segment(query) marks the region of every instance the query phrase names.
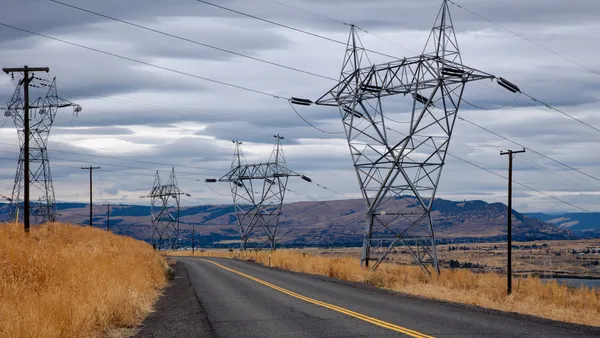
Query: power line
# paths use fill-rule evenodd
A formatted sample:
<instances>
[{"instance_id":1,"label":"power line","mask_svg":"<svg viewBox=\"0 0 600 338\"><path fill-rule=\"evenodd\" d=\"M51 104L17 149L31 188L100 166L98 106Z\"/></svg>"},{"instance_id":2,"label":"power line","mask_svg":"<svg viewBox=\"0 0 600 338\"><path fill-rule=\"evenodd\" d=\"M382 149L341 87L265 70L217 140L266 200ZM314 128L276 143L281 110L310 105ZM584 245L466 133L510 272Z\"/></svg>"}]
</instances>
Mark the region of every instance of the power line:
<instances>
[{"instance_id":1,"label":"power line","mask_svg":"<svg viewBox=\"0 0 600 338\"><path fill-rule=\"evenodd\" d=\"M551 195L534 188L530 186L513 180L513 183L525 188L543 195L554 200L565 204L585 212L588 213L595 213L593 212L566 201ZM504 176L493 171L478 165L472 162L459 157L454 155L448 152L447 155L469 164L478 168L494 175L502 178L508 181L508 177Z\"/></svg>"},{"instance_id":2,"label":"power line","mask_svg":"<svg viewBox=\"0 0 600 338\"><path fill-rule=\"evenodd\" d=\"M574 120L583 125L600 133L600 129L590 124L559 109L549 104L530 95L524 92L520 91L520 93L526 96L535 102L543 105L547 108L551 110L553 110L569 118Z\"/></svg>"},{"instance_id":3,"label":"power line","mask_svg":"<svg viewBox=\"0 0 600 338\"><path fill-rule=\"evenodd\" d=\"M267 96L277 99L284 99L288 101L291 99L289 98L250 88L233 84L200 76L170 68L157 65L129 57L87 46L75 43L65 40L57 38L44 34L35 32L0 22L0 26L3 26L31 34L67 44L106 55L111 56L133 62L178 74L220 84L231 87ZM312 126L311 124L296 111L296 113L303 120Z\"/></svg>"},{"instance_id":4,"label":"power line","mask_svg":"<svg viewBox=\"0 0 600 338\"><path fill-rule=\"evenodd\" d=\"M380 36L359 26L345 22L341 20L337 19L317 13L298 7L274 0L264 0L274 3L303 12L307 13L311 15L329 20L348 26L354 25L354 27L381 40L410 52L414 54L418 53L410 49L396 43Z\"/></svg>"},{"instance_id":5,"label":"power line","mask_svg":"<svg viewBox=\"0 0 600 338\"><path fill-rule=\"evenodd\" d=\"M588 177L599 182L600 182L600 178L598 178L569 165L537 151L520 143L502 135L495 132L487 128L473 122L464 118L459 116L459 120L461 120L496 136L528 150L544 158L554 162L563 166L571 170L575 171Z\"/></svg>"},{"instance_id":6,"label":"power line","mask_svg":"<svg viewBox=\"0 0 600 338\"><path fill-rule=\"evenodd\" d=\"M318 13L314 12L298 7L274 0L264 0L274 3L303 12L307 13L314 16L333 21L344 25L348 26L354 25L340 20ZM418 53L407 48L382 37L363 28L354 24L355 29L356 28L364 32L393 45L415 54Z\"/></svg>"},{"instance_id":7,"label":"power line","mask_svg":"<svg viewBox=\"0 0 600 338\"><path fill-rule=\"evenodd\" d=\"M250 59L256 61L275 66L298 72L322 78L334 81L338 81L336 79L308 71L262 59L226 49L183 37L145 26L121 19L100 13L56 0L48 0L54 3L68 7L91 14L102 17L128 25L148 31L191 43L234 55Z\"/></svg>"},{"instance_id":8,"label":"power line","mask_svg":"<svg viewBox=\"0 0 600 338\"><path fill-rule=\"evenodd\" d=\"M335 135L343 134L345 132L333 132L324 130L314 125L307 120L296 110L291 102L288 102L290 106L296 115L300 117L306 124L315 129L323 133Z\"/></svg>"},{"instance_id":9,"label":"power line","mask_svg":"<svg viewBox=\"0 0 600 338\"><path fill-rule=\"evenodd\" d=\"M216 194L220 196L228 197L232 197L230 195L226 194L222 194L218 192L211 187L210 186L209 184L205 183L205 184L209 190L210 190Z\"/></svg>"},{"instance_id":10,"label":"power line","mask_svg":"<svg viewBox=\"0 0 600 338\"><path fill-rule=\"evenodd\" d=\"M514 99L507 103L503 105L497 107L489 108L482 107L469 102L463 98L462 97L462 101L471 106L477 109L484 110L497 110L505 108L513 104L521 95L521 93L519 93Z\"/></svg>"},{"instance_id":11,"label":"power line","mask_svg":"<svg viewBox=\"0 0 600 338\"><path fill-rule=\"evenodd\" d=\"M463 6L458 4L451 0L447 0L451 3L457 7L470 13L514 35L539 47L559 57L584 69L597 75L600 75L600 72L588 67L577 61L563 55L535 41L527 37L508 28L493 21Z\"/></svg>"},{"instance_id":12,"label":"power line","mask_svg":"<svg viewBox=\"0 0 600 338\"><path fill-rule=\"evenodd\" d=\"M588 213L595 213L588 210L549 194L541 191L523 183L518 182L516 181L512 181L516 184L520 186L530 190L538 193L554 200L565 204L585 212ZM454 155L448 152L446 152L447 155L478 168L508 181L508 177L504 176L470 161ZM407 135L403 133L389 127L386 127L386 129L393 131L401 135L405 136ZM434 147L427 144L423 144L427 146Z\"/></svg>"},{"instance_id":13,"label":"power line","mask_svg":"<svg viewBox=\"0 0 600 338\"><path fill-rule=\"evenodd\" d=\"M209 2L204 0L196 0L196 1L212 6L231 12L254 19L271 24L305 34L325 40L346 46L348 42L345 42L314 33L310 32L290 26L256 16L226 7ZM367 49L364 50L378 55L389 57L393 59L398 59L398 57L393 56L383 53Z\"/></svg>"},{"instance_id":14,"label":"power line","mask_svg":"<svg viewBox=\"0 0 600 338\"><path fill-rule=\"evenodd\" d=\"M155 169L149 168L144 168L129 166L99 162L94 162L79 160L68 159L56 157L53 157L53 159L57 160L73 162L78 163L88 163L106 166L112 167L129 169L140 170L156 171ZM177 171L177 175L192 175L196 176L205 175L202 173L194 173Z\"/></svg>"},{"instance_id":15,"label":"power line","mask_svg":"<svg viewBox=\"0 0 600 338\"><path fill-rule=\"evenodd\" d=\"M0 26L2 26L23 32L42 37L59 42L99 53L121 59L129 61L151 67L194 78L223 85L226 86L251 92L271 97L277 99L284 99L288 100L288 98L259 90L254 89L217 80L212 79L167 67L161 66L129 57L87 46L44 34L35 32L8 24L0 22Z\"/></svg>"},{"instance_id":16,"label":"power line","mask_svg":"<svg viewBox=\"0 0 600 338\"><path fill-rule=\"evenodd\" d=\"M288 4L279 1L273 0L264 0L269 2L279 4L279 5L294 9L300 11L322 18L333 21L349 26L350 24L340 20L318 13L317 13L304 9Z\"/></svg>"},{"instance_id":17,"label":"power line","mask_svg":"<svg viewBox=\"0 0 600 338\"><path fill-rule=\"evenodd\" d=\"M168 163L154 162L153 161L137 160L129 158L125 158L110 156L84 153L72 151L68 151L57 149L53 151L62 153L93 157L109 159L124 161L141 163L155 165L160 165L172 167L173 165ZM178 165L174 167L202 170L217 171L223 171L220 169L209 168L203 167L199 167L182 165ZM0 142L0 144L8 145L17 147L19 145L16 145L4 142Z\"/></svg>"},{"instance_id":18,"label":"power line","mask_svg":"<svg viewBox=\"0 0 600 338\"><path fill-rule=\"evenodd\" d=\"M76 163L83 163L100 164L112 167L118 167L127 169L147 171L151 171L155 172L155 169L143 168L124 166L94 162L84 161L80 161L53 157L51 158L57 160L70 161ZM53 163L52 164L53 167L58 167L74 169L80 169L80 167L66 165ZM182 173L184 175L194 175L194 178L188 178L184 176L180 179L187 180L195 180L195 177L200 176L200 174ZM128 174L124 171L111 170L107 169L103 169L103 172L110 172L120 174ZM142 176L155 178L155 175L149 174L144 174L136 173L135 176ZM15 158L0 157L0 160L15 161ZM167 172L167 170L158 170L160 171Z\"/></svg>"},{"instance_id":19,"label":"power line","mask_svg":"<svg viewBox=\"0 0 600 338\"><path fill-rule=\"evenodd\" d=\"M521 161L529 163L529 169L536 171L536 175L540 174L548 178L550 181L559 182L566 187L569 187L572 191L576 191L591 192L597 191L597 189L592 187L586 182L582 184L578 181L572 180L560 174L560 170L550 170L545 166L533 160L527 158L527 156L523 156L520 160ZM568 173L575 174L570 171L565 171Z\"/></svg>"}]
</instances>

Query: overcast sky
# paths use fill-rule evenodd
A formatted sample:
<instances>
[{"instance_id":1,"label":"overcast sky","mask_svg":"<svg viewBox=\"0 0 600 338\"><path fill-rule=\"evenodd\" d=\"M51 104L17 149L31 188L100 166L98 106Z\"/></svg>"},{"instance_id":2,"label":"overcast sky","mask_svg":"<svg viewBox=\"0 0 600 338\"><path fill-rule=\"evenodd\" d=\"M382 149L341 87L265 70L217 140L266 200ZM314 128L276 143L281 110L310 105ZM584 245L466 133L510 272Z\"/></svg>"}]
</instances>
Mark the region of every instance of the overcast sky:
<instances>
[{"instance_id":1,"label":"overcast sky","mask_svg":"<svg viewBox=\"0 0 600 338\"><path fill-rule=\"evenodd\" d=\"M289 167L348 197L361 197L337 108L301 107L297 110L316 127L339 134L325 134L309 127L295 114L286 101L122 59L0 26L0 66L50 66L50 77L57 76L59 95L84 107L76 119L68 108L59 112L50 137L49 149L57 201L88 201L88 173L78 167L91 164L103 167L94 174L94 194L97 202L149 204L139 197L152 189L154 171L161 170L161 178L166 180L171 165L176 167L180 188L194 197L185 199L183 204L231 203L227 183L205 186L204 178L219 178L230 167L234 139L242 140L249 163L268 159L276 133L285 136L285 153ZM600 63L594 50L600 45L599 30L600 1L590 0L567 2L558 0L498 1L457 0L457 3L560 54L551 53L457 7L450 5L464 64L503 77L519 85L522 90L594 126L600 127L598 112L600 76L573 63L568 58L600 73ZM0 11L0 22L159 66L284 97L296 96L316 99L335 85L334 81L262 63L120 23L45 0L7 0L10 10ZM63 0L68 3L185 38L333 78L338 78L346 46L243 16L191 0L139 0L121 1ZM600 157L595 154L600 134L527 99L508 92L492 82L467 84L464 99L484 110L463 103L459 115L595 177L600 177ZM358 32L365 48L400 57L418 55L422 50L442 0L278 0L283 3L358 26L369 32ZM588 210L600 211L600 182L558 165L530 151L515 158L514 180ZM453 199L481 199L489 202L506 201L506 180L450 156L445 165L437 197ZM221 5L337 40L346 41L349 27L339 22L266 0L213 0ZM506 176L508 158L498 152L519 146L458 120L449 153ZM12 120L0 115L2 146L0 153L0 194L11 195L19 142ZM515 184L514 207L521 211L580 211L567 205ZM300 194L288 193L285 201L340 199L337 194L294 178L289 186ZM16 83L8 76L0 75L0 102L8 103ZM391 110L389 115L400 121L408 119L408 111ZM387 62L391 59L372 54L372 62Z\"/></svg>"}]
</instances>

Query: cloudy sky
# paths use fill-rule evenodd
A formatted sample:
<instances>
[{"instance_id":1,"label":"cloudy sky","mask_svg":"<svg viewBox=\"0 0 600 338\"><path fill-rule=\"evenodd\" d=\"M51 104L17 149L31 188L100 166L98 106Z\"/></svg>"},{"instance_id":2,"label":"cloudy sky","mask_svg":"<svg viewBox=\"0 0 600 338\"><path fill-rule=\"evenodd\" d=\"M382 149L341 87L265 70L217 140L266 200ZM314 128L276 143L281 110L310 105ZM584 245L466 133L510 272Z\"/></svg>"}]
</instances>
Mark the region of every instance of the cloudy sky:
<instances>
[{"instance_id":1,"label":"cloudy sky","mask_svg":"<svg viewBox=\"0 0 600 338\"><path fill-rule=\"evenodd\" d=\"M285 100L200 79L204 77L283 97L297 96L317 99L336 83L328 78L338 78L345 49L343 45L240 15L193 0L158 1L154 0L113 1L63 0L67 3L181 37L316 74L322 77L282 68L131 26L45 0L7 0L9 10L0 12L1 23L143 62L135 62L0 26L0 66L50 66L51 74L39 77L57 77L60 96L83 106L83 111L75 119L70 108L59 111L50 137L49 149L57 201L87 201L89 175L78 167L91 164L103 167L95 173L94 192L97 202L126 203L149 203L139 197L151 189L155 170L166 180L170 166L175 166L181 188L193 197L184 199L184 204L230 203L227 184L205 185L204 178L218 178L228 170L233 150L232 139L242 140L249 163L268 159L276 133L286 136L285 153L289 167L348 197L361 197L337 109L325 107L299 107L298 112L314 125L333 134L322 133L308 126L296 115ZM557 0L501 1L457 0L457 3L558 53L558 56L454 5L450 6L464 63L518 84L522 90L594 126L600 127L600 118L594 109L599 104L600 66L594 47L600 45L599 1L581 0L574 3ZM349 27L338 21L356 24L370 33L359 31L364 47L400 58L420 54L442 0L277 0L213 0L220 5L340 41L346 41ZM468 84L464 98L481 109L463 103L459 115L541 153L600 178L600 159L595 152L600 134L523 96L519 97L490 82ZM482 199L489 202L506 200L506 180L456 158L461 158L496 173L506 175L507 157L498 155L501 150L522 148L463 121L457 121L448 157L437 196L452 199ZM587 210L600 211L600 182L561 166L531 151L516 158L514 180ZM11 195L19 142L12 120L0 115L2 147L0 153L0 194ZM515 184L515 208L524 211L579 211L573 207ZM292 180L286 201L340 199L337 194L300 180ZM16 84L9 76L0 75L0 102L8 103ZM391 111L389 115L401 122L409 117L406 111ZM372 62L387 62L391 59L372 54ZM408 128L399 122L395 129ZM147 64L175 70L168 71ZM581 66L564 59L576 60Z\"/></svg>"}]
</instances>

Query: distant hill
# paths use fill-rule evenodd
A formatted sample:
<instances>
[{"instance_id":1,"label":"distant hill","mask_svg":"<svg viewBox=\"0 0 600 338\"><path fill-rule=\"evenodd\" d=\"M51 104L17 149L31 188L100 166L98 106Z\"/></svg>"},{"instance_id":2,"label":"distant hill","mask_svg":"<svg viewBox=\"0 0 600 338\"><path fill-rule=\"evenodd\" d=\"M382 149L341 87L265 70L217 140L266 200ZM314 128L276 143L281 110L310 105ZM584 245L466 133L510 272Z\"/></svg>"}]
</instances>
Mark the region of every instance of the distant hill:
<instances>
[{"instance_id":1,"label":"distant hill","mask_svg":"<svg viewBox=\"0 0 600 338\"><path fill-rule=\"evenodd\" d=\"M600 213L573 213L555 214L533 213L528 213L524 215L551 223L562 229L566 229L570 231L575 235L581 237L591 237L595 238L600 237Z\"/></svg>"},{"instance_id":2,"label":"distant hill","mask_svg":"<svg viewBox=\"0 0 600 338\"><path fill-rule=\"evenodd\" d=\"M315 202L295 202L284 206L278 231L278 242L285 245L309 246L307 245L336 246L361 245L365 222L364 210L365 206L361 199ZM506 222L507 206L501 203L487 203L483 201L452 201L441 199L435 199L433 214L437 239L443 242L455 242L501 240L506 239ZM183 245L191 240L191 229L194 224L197 240L203 246L234 241L239 239L233 205L202 205L181 208L181 233ZM129 205L111 205L111 228L114 232L148 240L152 232L149 206ZM513 235L516 240L565 239L573 238L573 229L544 221L540 215L533 217L514 211L513 216ZM59 221L85 225L89 224L89 210L87 205L79 203L58 203ZM96 205L93 220L95 226L105 227L106 217L106 207ZM394 208L405 210L415 207L417 200L409 197L408 200L398 200ZM0 217L7 219L7 206L0 206Z\"/></svg>"}]
</instances>

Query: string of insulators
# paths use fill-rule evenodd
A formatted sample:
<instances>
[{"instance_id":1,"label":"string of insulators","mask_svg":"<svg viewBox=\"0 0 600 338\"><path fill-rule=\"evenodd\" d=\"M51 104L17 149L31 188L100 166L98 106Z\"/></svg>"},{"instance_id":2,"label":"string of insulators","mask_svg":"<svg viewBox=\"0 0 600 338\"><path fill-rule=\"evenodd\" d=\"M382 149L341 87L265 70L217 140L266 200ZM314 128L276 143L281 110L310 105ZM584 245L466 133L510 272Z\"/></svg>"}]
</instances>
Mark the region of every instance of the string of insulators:
<instances>
[{"instance_id":1,"label":"string of insulators","mask_svg":"<svg viewBox=\"0 0 600 338\"><path fill-rule=\"evenodd\" d=\"M415 93L414 96L415 100L425 105L427 105L429 101L426 97L417 93Z\"/></svg>"},{"instance_id":2,"label":"string of insulators","mask_svg":"<svg viewBox=\"0 0 600 338\"><path fill-rule=\"evenodd\" d=\"M465 74L464 70L453 68L448 67L444 67L441 69L441 73L442 75L453 76L461 77Z\"/></svg>"},{"instance_id":3,"label":"string of insulators","mask_svg":"<svg viewBox=\"0 0 600 338\"><path fill-rule=\"evenodd\" d=\"M343 109L346 113L351 114L358 118L362 118L364 117L362 113L355 111L355 110L348 107L344 105L343 108Z\"/></svg>"},{"instance_id":4,"label":"string of insulators","mask_svg":"<svg viewBox=\"0 0 600 338\"><path fill-rule=\"evenodd\" d=\"M381 86L371 85L362 84L360 88L364 91L372 92L377 93L375 92L380 92L384 89Z\"/></svg>"},{"instance_id":5,"label":"string of insulators","mask_svg":"<svg viewBox=\"0 0 600 338\"><path fill-rule=\"evenodd\" d=\"M497 83L501 86L510 91L514 93L519 92L520 92L520 88L516 85L508 81L501 77L500 77L497 79Z\"/></svg>"},{"instance_id":6,"label":"string of insulators","mask_svg":"<svg viewBox=\"0 0 600 338\"><path fill-rule=\"evenodd\" d=\"M290 102L293 104L309 106L314 103L311 100L307 99L299 98L295 97L291 97Z\"/></svg>"}]
</instances>

